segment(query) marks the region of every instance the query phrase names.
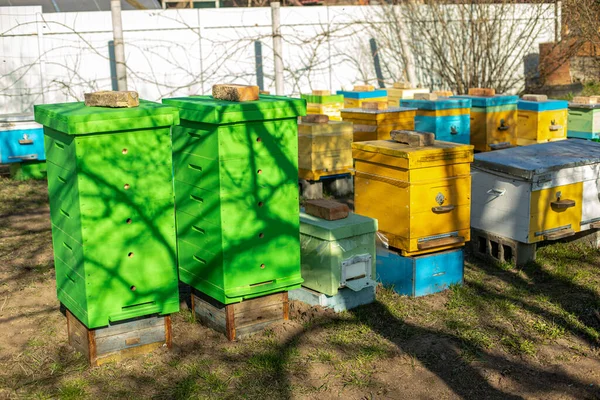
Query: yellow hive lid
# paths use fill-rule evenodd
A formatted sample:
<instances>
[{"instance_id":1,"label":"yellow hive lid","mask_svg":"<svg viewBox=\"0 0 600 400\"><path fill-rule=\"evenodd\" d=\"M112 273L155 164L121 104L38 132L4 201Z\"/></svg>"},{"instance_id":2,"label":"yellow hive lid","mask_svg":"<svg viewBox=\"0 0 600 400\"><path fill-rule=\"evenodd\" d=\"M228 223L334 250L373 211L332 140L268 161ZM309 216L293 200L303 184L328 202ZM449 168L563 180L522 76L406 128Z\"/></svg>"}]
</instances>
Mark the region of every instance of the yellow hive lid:
<instances>
[{"instance_id":1,"label":"yellow hive lid","mask_svg":"<svg viewBox=\"0 0 600 400\"><path fill-rule=\"evenodd\" d=\"M474 146L464 144L440 141L436 140L432 146L416 147L412 147L407 144L397 142L393 140L379 140L375 141L352 142L352 146L354 159L374 161L373 157L377 155L383 156L383 158L393 158L408 160L407 168L417 168L462 163L471 163L473 160L473 152Z\"/></svg>"},{"instance_id":2,"label":"yellow hive lid","mask_svg":"<svg viewBox=\"0 0 600 400\"><path fill-rule=\"evenodd\" d=\"M298 135L332 135L348 133L353 133L353 124L350 122L329 120L328 122L324 123L298 122Z\"/></svg>"}]
</instances>

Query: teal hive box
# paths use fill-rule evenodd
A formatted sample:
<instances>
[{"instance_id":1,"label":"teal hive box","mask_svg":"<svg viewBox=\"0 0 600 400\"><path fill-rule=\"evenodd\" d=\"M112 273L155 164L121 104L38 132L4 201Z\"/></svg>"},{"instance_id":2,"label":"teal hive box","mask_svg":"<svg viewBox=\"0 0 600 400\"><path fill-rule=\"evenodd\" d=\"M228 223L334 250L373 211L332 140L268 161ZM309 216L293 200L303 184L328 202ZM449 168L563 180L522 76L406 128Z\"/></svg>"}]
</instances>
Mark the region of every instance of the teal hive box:
<instances>
[{"instance_id":1,"label":"teal hive box","mask_svg":"<svg viewBox=\"0 0 600 400\"><path fill-rule=\"evenodd\" d=\"M35 119L44 126L51 222L58 298L85 326L91 329L106 326L114 322L154 314L166 314L179 311L179 296L175 253L174 200L172 185L172 171L170 127L179 122L177 109L142 100L137 108L85 107L84 102L41 105L35 107Z\"/></svg>"},{"instance_id":2,"label":"teal hive box","mask_svg":"<svg viewBox=\"0 0 600 400\"><path fill-rule=\"evenodd\" d=\"M300 217L300 234L303 286L321 293L331 296L338 294L338 288L345 287L358 291L374 284L375 276L375 239L377 228L377 220L352 213L346 218L333 221L324 220L301 212Z\"/></svg>"},{"instance_id":3,"label":"teal hive box","mask_svg":"<svg viewBox=\"0 0 600 400\"><path fill-rule=\"evenodd\" d=\"M164 103L178 107L182 124L173 128L173 154L175 178L176 216L179 272L182 281L222 303L227 304L299 287L302 282L300 265L298 174L298 146L297 117L306 114L305 100L273 96L260 96L259 101L237 102L221 101L208 96L164 99Z\"/></svg>"},{"instance_id":4,"label":"teal hive box","mask_svg":"<svg viewBox=\"0 0 600 400\"><path fill-rule=\"evenodd\" d=\"M447 289L452 285L459 285L463 284L464 264L464 249L456 249L418 256L410 257L404 257L394 250L377 246L377 281L388 287L392 287L395 292L401 295L417 297L437 293Z\"/></svg>"},{"instance_id":5,"label":"teal hive box","mask_svg":"<svg viewBox=\"0 0 600 400\"><path fill-rule=\"evenodd\" d=\"M589 105L570 103L568 111L568 120L567 125L568 127L567 138L593 139L600 139L600 104Z\"/></svg>"}]
</instances>

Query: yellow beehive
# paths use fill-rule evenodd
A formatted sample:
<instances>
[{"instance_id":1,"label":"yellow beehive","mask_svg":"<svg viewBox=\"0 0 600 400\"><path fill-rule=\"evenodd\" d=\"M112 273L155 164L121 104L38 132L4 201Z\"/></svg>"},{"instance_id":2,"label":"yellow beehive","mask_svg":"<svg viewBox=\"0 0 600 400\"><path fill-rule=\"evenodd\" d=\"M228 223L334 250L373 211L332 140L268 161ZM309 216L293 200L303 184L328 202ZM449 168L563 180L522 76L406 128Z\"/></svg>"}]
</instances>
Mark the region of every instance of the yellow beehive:
<instances>
[{"instance_id":1,"label":"yellow beehive","mask_svg":"<svg viewBox=\"0 0 600 400\"><path fill-rule=\"evenodd\" d=\"M353 164L351 144L353 139L352 123L330 120L326 122L299 122L298 127L298 156L299 178L309 180L319 180L322 176L327 176L351 173Z\"/></svg>"},{"instance_id":2,"label":"yellow beehive","mask_svg":"<svg viewBox=\"0 0 600 400\"><path fill-rule=\"evenodd\" d=\"M331 95L328 90L313 90L311 94L301 94L301 98L307 101L307 114L311 115L320 114L329 116L329 120L341 121L340 111L344 106L344 97L341 95Z\"/></svg>"},{"instance_id":3,"label":"yellow beehive","mask_svg":"<svg viewBox=\"0 0 600 400\"><path fill-rule=\"evenodd\" d=\"M433 146L414 147L391 140L352 143L355 166L355 213L378 219L380 232L390 246L401 251L402 255L409 256L428 253L461 246L470 239L470 198L471 188L470 165L473 160L473 146L448 142L434 141Z\"/></svg>"},{"instance_id":4,"label":"yellow beehive","mask_svg":"<svg viewBox=\"0 0 600 400\"><path fill-rule=\"evenodd\" d=\"M364 102L387 102L387 90L377 89L370 85L356 85L352 91L338 91L337 94L344 96L344 108L361 108Z\"/></svg>"},{"instance_id":5,"label":"yellow beehive","mask_svg":"<svg viewBox=\"0 0 600 400\"><path fill-rule=\"evenodd\" d=\"M376 110L367 108L363 105L363 108L357 108L345 109L341 111L342 121L353 122L354 136L354 141L385 140L390 139L390 132L393 130L414 130L414 119L416 112L416 108L396 107Z\"/></svg>"},{"instance_id":6,"label":"yellow beehive","mask_svg":"<svg viewBox=\"0 0 600 400\"><path fill-rule=\"evenodd\" d=\"M395 82L392 88L387 89L388 105L398 107L400 100L409 100L414 99L415 94L420 93L429 93L429 90L425 88L413 88L409 83L403 82Z\"/></svg>"},{"instance_id":7,"label":"yellow beehive","mask_svg":"<svg viewBox=\"0 0 600 400\"><path fill-rule=\"evenodd\" d=\"M525 95L518 103L517 144L521 146L552 141L562 140L567 139L568 102L560 100L549 100L543 96L538 95L532 96Z\"/></svg>"}]
</instances>

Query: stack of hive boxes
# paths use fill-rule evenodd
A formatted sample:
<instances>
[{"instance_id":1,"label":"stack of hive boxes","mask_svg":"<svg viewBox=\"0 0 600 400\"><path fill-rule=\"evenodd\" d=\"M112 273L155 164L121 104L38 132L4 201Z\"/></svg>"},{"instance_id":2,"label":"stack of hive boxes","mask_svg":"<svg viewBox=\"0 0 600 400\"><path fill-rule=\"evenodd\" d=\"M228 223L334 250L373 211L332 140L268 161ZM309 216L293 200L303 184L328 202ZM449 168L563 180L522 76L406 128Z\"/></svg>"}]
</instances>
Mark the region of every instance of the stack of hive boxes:
<instances>
[{"instance_id":1,"label":"stack of hive boxes","mask_svg":"<svg viewBox=\"0 0 600 400\"><path fill-rule=\"evenodd\" d=\"M566 139L567 135L567 109L568 105L567 101L557 100L548 100L547 96L543 95L524 95L522 99L518 101L517 145L522 146L533 144L562 140Z\"/></svg>"},{"instance_id":2,"label":"stack of hive boxes","mask_svg":"<svg viewBox=\"0 0 600 400\"><path fill-rule=\"evenodd\" d=\"M397 107L401 105L399 101L404 100L414 99L415 94L425 94L429 93L429 90L424 88L413 88L409 83L405 82L395 82L392 88L388 89L387 88L388 105L392 107Z\"/></svg>"},{"instance_id":3,"label":"stack of hive boxes","mask_svg":"<svg viewBox=\"0 0 600 400\"><path fill-rule=\"evenodd\" d=\"M470 192L471 186L470 167L473 157L473 146L435 140L432 133L402 132L391 132L397 140L358 142L353 144L353 156L355 160L355 212L379 220L379 237L386 248L378 249L377 260L378 279L387 284L394 284L401 294L411 295L429 293L441 290L451 284L462 282L463 256L462 246L470 237Z\"/></svg>"},{"instance_id":4,"label":"stack of hive boxes","mask_svg":"<svg viewBox=\"0 0 600 400\"><path fill-rule=\"evenodd\" d=\"M298 156L299 178L307 180L319 180L321 177L351 173L353 168L352 150L351 145L353 138L353 131L352 122L330 121L326 115L308 115L298 125Z\"/></svg>"},{"instance_id":5,"label":"stack of hive boxes","mask_svg":"<svg viewBox=\"0 0 600 400\"><path fill-rule=\"evenodd\" d=\"M196 311L202 321L224 331L231 340L241 336L243 328L239 325L243 319L249 331L253 329L247 318L240 318L238 325L232 320L246 306L250 308L256 298L273 294L279 301L267 302L277 309L276 318L287 317L287 290L299 287L302 281L300 270L298 175L298 116L305 115L305 100L263 95L258 98L258 88L233 85L215 85L212 96L164 99L164 103L178 107L182 123L173 128L173 157L174 163L178 256L180 279L193 287ZM232 101L219 99L223 87L227 98L227 89L239 90L249 88L255 95L250 101ZM262 318L262 323L269 323L264 310L254 313L253 326ZM235 305L245 299L244 307Z\"/></svg>"},{"instance_id":6,"label":"stack of hive boxes","mask_svg":"<svg viewBox=\"0 0 600 400\"><path fill-rule=\"evenodd\" d=\"M362 105L362 108L351 108L342 110L342 120L346 122L352 122L353 126L354 136L353 141L384 140L389 139L391 130L410 130L414 129L414 120L416 112L416 108L396 107L388 108L387 103L383 102L367 102Z\"/></svg>"},{"instance_id":7,"label":"stack of hive boxes","mask_svg":"<svg viewBox=\"0 0 600 400\"><path fill-rule=\"evenodd\" d=\"M472 100L471 115L471 143L476 151L482 152L516 146L517 142L516 134L517 126L517 106L518 96L495 95L494 89L469 89L469 95L457 96L451 98L464 98Z\"/></svg>"},{"instance_id":8,"label":"stack of hive boxes","mask_svg":"<svg viewBox=\"0 0 600 400\"><path fill-rule=\"evenodd\" d=\"M479 253L491 252L492 257L499 258L498 253L503 251L503 242L512 254L511 258L504 255L506 261L514 257L519 265L524 264L535 256L535 243L545 240L554 240L570 236L578 232L600 227L600 202L599 191L600 161L600 144L581 140L567 140L507 149L497 152L476 155L472 168L473 184L472 194L473 200L471 222L474 234L479 238L473 244L480 246ZM495 245L485 247L490 238ZM522 254L528 254L523 259Z\"/></svg>"},{"instance_id":9,"label":"stack of hive boxes","mask_svg":"<svg viewBox=\"0 0 600 400\"><path fill-rule=\"evenodd\" d=\"M415 119L415 130L434 133L437 140L466 144L470 144L470 117L471 99L462 99L438 98L436 94L417 95L415 100L401 100L400 105L404 107L412 107L417 108Z\"/></svg>"},{"instance_id":10,"label":"stack of hive boxes","mask_svg":"<svg viewBox=\"0 0 600 400\"><path fill-rule=\"evenodd\" d=\"M591 97L575 97L569 105L568 116L568 132L567 136L570 138L576 138L600 141L600 103L600 96L593 96Z\"/></svg>"},{"instance_id":11,"label":"stack of hive boxes","mask_svg":"<svg viewBox=\"0 0 600 400\"><path fill-rule=\"evenodd\" d=\"M370 85L356 85L352 91L337 91L337 95L343 95L344 99L344 108L358 108L362 107L363 102L387 102L387 94L386 90L380 90L382 89L375 90L374 86Z\"/></svg>"},{"instance_id":12,"label":"stack of hive boxes","mask_svg":"<svg viewBox=\"0 0 600 400\"><path fill-rule=\"evenodd\" d=\"M351 213L346 205L330 200L313 200L306 203L306 212L300 213L300 232L302 275L304 280L303 287L291 292L289 297L314 305L332 308L336 311L344 311L360 305L373 302L375 298L375 264L377 220Z\"/></svg>"},{"instance_id":13,"label":"stack of hive boxes","mask_svg":"<svg viewBox=\"0 0 600 400\"><path fill-rule=\"evenodd\" d=\"M307 114L323 114L328 116L330 120L339 121L341 120L340 110L344 107L344 96L340 94L333 95L327 90L313 90L311 94L301 94L301 98L307 102Z\"/></svg>"},{"instance_id":14,"label":"stack of hive boxes","mask_svg":"<svg viewBox=\"0 0 600 400\"><path fill-rule=\"evenodd\" d=\"M175 108L141 100L139 106L129 108L87 107L83 102L42 105L35 106L35 118L44 128L48 175L48 183L58 298L68 309L70 342L88 355L91 363L96 364L110 356L133 347L161 345L170 339L170 323L167 317L150 317L179 311L178 282L175 255L175 228L170 127L180 121ZM141 325L149 330L140 338L136 331ZM141 317L146 319L130 322L122 321ZM87 340L95 335L95 344ZM118 328L110 326L119 322Z\"/></svg>"}]
</instances>

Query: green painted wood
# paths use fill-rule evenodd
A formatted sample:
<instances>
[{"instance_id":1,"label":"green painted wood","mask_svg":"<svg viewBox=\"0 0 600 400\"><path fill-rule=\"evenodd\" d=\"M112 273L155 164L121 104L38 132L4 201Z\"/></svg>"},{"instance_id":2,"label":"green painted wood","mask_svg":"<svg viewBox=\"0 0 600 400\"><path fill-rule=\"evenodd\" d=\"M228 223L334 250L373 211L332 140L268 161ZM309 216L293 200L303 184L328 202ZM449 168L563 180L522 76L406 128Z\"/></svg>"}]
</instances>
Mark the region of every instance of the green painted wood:
<instances>
[{"instance_id":1,"label":"green painted wood","mask_svg":"<svg viewBox=\"0 0 600 400\"><path fill-rule=\"evenodd\" d=\"M36 116L53 126L44 126L48 173L48 184L55 259L58 298L78 319L90 329L106 326L110 323L153 314L168 314L179 310L178 280L176 267L174 201L172 178L172 151L169 128L164 118L167 114L172 122L178 121L177 110L144 102L142 117L130 112L123 113L102 108L88 108L84 113L75 102L71 108L64 105L58 108L38 106ZM100 131L76 130L91 120ZM122 115L132 120L128 130L121 130ZM55 113L56 121L47 121L48 109ZM113 132L104 131L109 125L117 130ZM149 121L158 124L142 129ZM83 115L90 117L82 122L79 118ZM67 128L61 132L63 122Z\"/></svg>"},{"instance_id":2,"label":"green painted wood","mask_svg":"<svg viewBox=\"0 0 600 400\"><path fill-rule=\"evenodd\" d=\"M210 124L224 124L240 122L258 121L289 118L293 118L306 115L306 101L302 99L297 99L280 96L273 96L261 95L259 101L233 102L215 99L210 96L194 96L182 98L173 98L161 100L164 104L173 106L178 108L181 119Z\"/></svg>"},{"instance_id":3,"label":"green painted wood","mask_svg":"<svg viewBox=\"0 0 600 400\"><path fill-rule=\"evenodd\" d=\"M272 96L261 96L259 101L240 103L217 101L208 96L195 96L190 98L164 99L164 103L179 107L182 120L179 126L173 128L173 159L175 183L178 259L181 280L222 303L228 304L297 287L301 285L299 232L298 163L297 117L305 114L305 104L303 100Z\"/></svg>"},{"instance_id":4,"label":"green painted wood","mask_svg":"<svg viewBox=\"0 0 600 400\"><path fill-rule=\"evenodd\" d=\"M34 113L36 122L53 129L71 135L84 135L103 132L113 132L125 130L154 128L159 127L168 127L180 122L177 111L172 107L165 106L157 103L144 100L140 100L140 107L125 108L86 107L83 102L47 104L34 106Z\"/></svg>"},{"instance_id":5,"label":"green painted wood","mask_svg":"<svg viewBox=\"0 0 600 400\"><path fill-rule=\"evenodd\" d=\"M583 132L588 133L596 133L600 132L600 109L591 109L570 107L568 113L568 120L567 125L569 131Z\"/></svg>"},{"instance_id":6,"label":"green painted wood","mask_svg":"<svg viewBox=\"0 0 600 400\"><path fill-rule=\"evenodd\" d=\"M332 95L325 95L321 96L319 95L305 94L301 94L301 98L305 100L308 103L320 104L343 103L344 101L344 96L340 94Z\"/></svg>"},{"instance_id":7,"label":"green painted wood","mask_svg":"<svg viewBox=\"0 0 600 400\"><path fill-rule=\"evenodd\" d=\"M45 161L25 161L18 163L10 163L10 173L11 179L16 180L24 180L35 179L37 180L46 178L47 174L47 169Z\"/></svg>"},{"instance_id":8,"label":"green painted wood","mask_svg":"<svg viewBox=\"0 0 600 400\"><path fill-rule=\"evenodd\" d=\"M340 286L342 266L343 261L359 255L370 254L372 262L371 278L375 280L375 258L376 248L375 237L377 229L377 220L352 213L347 218L333 221L324 220L301 212L300 217L301 264L304 286L330 296L336 295Z\"/></svg>"}]
</instances>

